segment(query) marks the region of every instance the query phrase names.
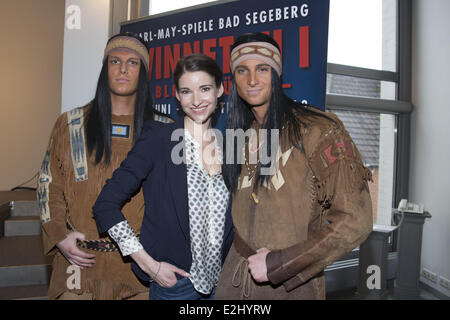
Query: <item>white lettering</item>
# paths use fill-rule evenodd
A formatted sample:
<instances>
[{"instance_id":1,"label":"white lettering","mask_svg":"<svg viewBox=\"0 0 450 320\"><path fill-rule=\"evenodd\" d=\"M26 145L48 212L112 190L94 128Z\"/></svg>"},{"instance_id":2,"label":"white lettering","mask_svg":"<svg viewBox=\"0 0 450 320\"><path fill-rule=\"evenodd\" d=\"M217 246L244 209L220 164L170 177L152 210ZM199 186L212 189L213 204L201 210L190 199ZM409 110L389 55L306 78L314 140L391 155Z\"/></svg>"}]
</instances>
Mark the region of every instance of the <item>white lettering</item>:
<instances>
[{"instance_id":1,"label":"white lettering","mask_svg":"<svg viewBox=\"0 0 450 320\"><path fill-rule=\"evenodd\" d=\"M291 9L291 19L299 18L298 17L298 7L296 6L292 6Z\"/></svg>"},{"instance_id":2,"label":"white lettering","mask_svg":"<svg viewBox=\"0 0 450 320\"><path fill-rule=\"evenodd\" d=\"M267 18L267 15L265 11L262 11L261 10L260 15L259 19L261 23L265 23Z\"/></svg>"},{"instance_id":3,"label":"white lettering","mask_svg":"<svg viewBox=\"0 0 450 320\"><path fill-rule=\"evenodd\" d=\"M262 314L262 315L266 314L270 314L271 310L271 305L224 305L223 308L223 314L226 315L251 315Z\"/></svg>"},{"instance_id":4,"label":"white lettering","mask_svg":"<svg viewBox=\"0 0 450 320\"><path fill-rule=\"evenodd\" d=\"M233 18L233 26L235 27L239 26L240 22L240 19L238 15L235 15Z\"/></svg>"},{"instance_id":5,"label":"white lettering","mask_svg":"<svg viewBox=\"0 0 450 320\"><path fill-rule=\"evenodd\" d=\"M181 31L182 35L187 35L211 31L215 30L213 25L214 21L211 19L209 20L198 21L196 22L182 25L181 27ZM220 30L223 26L224 22L224 18L219 18L219 28ZM173 31L173 36L175 36L176 32L176 27L172 27Z\"/></svg>"},{"instance_id":6,"label":"white lettering","mask_svg":"<svg viewBox=\"0 0 450 320\"><path fill-rule=\"evenodd\" d=\"M66 14L70 16L67 17L66 24L66 28L70 30L81 29L81 10L79 6L75 5L69 5L66 10Z\"/></svg>"},{"instance_id":7,"label":"white lettering","mask_svg":"<svg viewBox=\"0 0 450 320\"><path fill-rule=\"evenodd\" d=\"M300 8L302 18L303 17L307 17L309 13L309 11L308 4L303 4Z\"/></svg>"},{"instance_id":8,"label":"white lettering","mask_svg":"<svg viewBox=\"0 0 450 320\"><path fill-rule=\"evenodd\" d=\"M276 8L276 12L275 10L276 16L276 21L277 21L281 20L282 16L282 10L280 8Z\"/></svg>"},{"instance_id":9,"label":"white lettering","mask_svg":"<svg viewBox=\"0 0 450 320\"><path fill-rule=\"evenodd\" d=\"M171 104L155 104L154 108L159 111L165 114L169 115L171 112Z\"/></svg>"},{"instance_id":10,"label":"white lettering","mask_svg":"<svg viewBox=\"0 0 450 320\"><path fill-rule=\"evenodd\" d=\"M172 132L171 139L171 141L181 141L176 145L174 146L171 152L171 159L173 164L178 165L183 163L184 157L184 149L185 145L183 140L184 138L184 129L177 129Z\"/></svg>"},{"instance_id":11,"label":"white lettering","mask_svg":"<svg viewBox=\"0 0 450 320\"><path fill-rule=\"evenodd\" d=\"M381 289L381 274L380 267L376 265L369 265L367 269L367 274L374 273L370 276L369 276L366 282L367 288L370 290L377 289Z\"/></svg>"},{"instance_id":12,"label":"white lettering","mask_svg":"<svg viewBox=\"0 0 450 320\"><path fill-rule=\"evenodd\" d=\"M289 18L289 7L284 7L284 20L288 20Z\"/></svg>"},{"instance_id":13,"label":"white lettering","mask_svg":"<svg viewBox=\"0 0 450 320\"><path fill-rule=\"evenodd\" d=\"M246 25L257 24L261 24L268 23L276 21L294 19L299 19L299 12L302 17L306 17L308 14L308 5L304 3L301 7L295 6L296 5L273 9L250 12L245 14ZM224 26L225 21L221 17L220 26Z\"/></svg>"},{"instance_id":14,"label":"white lettering","mask_svg":"<svg viewBox=\"0 0 450 320\"><path fill-rule=\"evenodd\" d=\"M159 29L158 32L158 39L164 39L164 29Z\"/></svg>"},{"instance_id":15,"label":"white lettering","mask_svg":"<svg viewBox=\"0 0 450 320\"><path fill-rule=\"evenodd\" d=\"M197 306L199 307L189 306L189 304L186 304L185 308L184 306L180 308L179 313L181 315L206 315L207 319L208 318L212 315L212 311L214 310L214 307L205 307Z\"/></svg>"},{"instance_id":16,"label":"white lettering","mask_svg":"<svg viewBox=\"0 0 450 320\"><path fill-rule=\"evenodd\" d=\"M66 282L66 285L69 290L77 289L81 289L81 274L79 266L71 265L66 269L66 274L72 274L68 278Z\"/></svg>"},{"instance_id":17,"label":"white lettering","mask_svg":"<svg viewBox=\"0 0 450 320\"><path fill-rule=\"evenodd\" d=\"M258 12L253 12L253 24L258 24L258 21L257 16Z\"/></svg>"},{"instance_id":18,"label":"white lettering","mask_svg":"<svg viewBox=\"0 0 450 320\"><path fill-rule=\"evenodd\" d=\"M270 9L269 12L269 22L273 22L274 21L273 18L273 9Z\"/></svg>"},{"instance_id":19,"label":"white lettering","mask_svg":"<svg viewBox=\"0 0 450 320\"><path fill-rule=\"evenodd\" d=\"M250 25L251 21L251 17L250 19L251 14L249 13L248 13L245 15L246 19L246 25Z\"/></svg>"}]
</instances>

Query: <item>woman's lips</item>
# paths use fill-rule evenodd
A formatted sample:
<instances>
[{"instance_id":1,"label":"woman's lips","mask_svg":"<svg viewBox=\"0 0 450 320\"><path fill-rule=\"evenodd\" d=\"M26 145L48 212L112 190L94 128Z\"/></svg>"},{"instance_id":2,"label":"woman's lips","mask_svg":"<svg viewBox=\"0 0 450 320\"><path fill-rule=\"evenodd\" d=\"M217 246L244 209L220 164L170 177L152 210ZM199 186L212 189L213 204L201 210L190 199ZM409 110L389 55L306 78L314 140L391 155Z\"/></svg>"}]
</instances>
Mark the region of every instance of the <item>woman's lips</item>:
<instances>
[{"instance_id":1,"label":"woman's lips","mask_svg":"<svg viewBox=\"0 0 450 320\"><path fill-rule=\"evenodd\" d=\"M200 113L204 112L207 108L207 106L203 106L199 107L191 108L191 110L195 113Z\"/></svg>"}]
</instances>

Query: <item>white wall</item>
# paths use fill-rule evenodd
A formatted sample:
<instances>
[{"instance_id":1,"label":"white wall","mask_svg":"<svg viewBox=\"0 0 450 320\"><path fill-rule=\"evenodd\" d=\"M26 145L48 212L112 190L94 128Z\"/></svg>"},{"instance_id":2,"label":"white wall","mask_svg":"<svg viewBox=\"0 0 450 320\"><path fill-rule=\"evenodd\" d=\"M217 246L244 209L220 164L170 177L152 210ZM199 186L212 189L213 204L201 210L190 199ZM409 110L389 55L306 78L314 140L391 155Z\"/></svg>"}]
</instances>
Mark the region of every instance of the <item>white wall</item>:
<instances>
[{"instance_id":1,"label":"white wall","mask_svg":"<svg viewBox=\"0 0 450 320\"><path fill-rule=\"evenodd\" d=\"M98 78L101 68L104 49L109 36L110 12L110 0L66 0L66 21L64 35L63 71L62 90L62 112L81 106L92 100L94 96ZM67 10L71 5L76 5L80 10L80 20L79 29L76 25L76 13Z\"/></svg>"},{"instance_id":2,"label":"white wall","mask_svg":"<svg viewBox=\"0 0 450 320\"><path fill-rule=\"evenodd\" d=\"M450 21L448 17L450 10L450 0L413 0L412 41L412 101L414 108L412 116L411 143L410 194L410 201L423 203L433 217L426 221L424 227L422 251L422 266L438 275L450 279L450 208L449 204L450 196L450 91ZM421 281L450 297L450 291L421 277Z\"/></svg>"}]
</instances>

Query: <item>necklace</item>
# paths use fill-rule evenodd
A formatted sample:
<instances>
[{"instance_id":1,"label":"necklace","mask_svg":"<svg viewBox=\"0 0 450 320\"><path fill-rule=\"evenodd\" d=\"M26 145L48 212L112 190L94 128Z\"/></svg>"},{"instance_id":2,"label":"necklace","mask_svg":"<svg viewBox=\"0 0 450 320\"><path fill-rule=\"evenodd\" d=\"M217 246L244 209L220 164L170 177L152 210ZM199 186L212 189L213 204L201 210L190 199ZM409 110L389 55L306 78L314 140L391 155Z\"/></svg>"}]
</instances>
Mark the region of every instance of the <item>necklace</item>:
<instances>
[{"instance_id":1,"label":"necklace","mask_svg":"<svg viewBox=\"0 0 450 320\"><path fill-rule=\"evenodd\" d=\"M244 148L244 155L245 159L244 163L247 169L249 182L251 180L252 180L256 173L259 163L259 159L258 152L263 143L262 142L258 144L258 134L255 135L252 131L252 135L249 139L248 146L248 152ZM250 156L255 154L256 158L256 163L254 163L250 164L250 158L255 158Z\"/></svg>"},{"instance_id":2,"label":"necklace","mask_svg":"<svg viewBox=\"0 0 450 320\"><path fill-rule=\"evenodd\" d=\"M257 166L258 168L259 161L255 164L250 165L247 158L246 158L244 163L246 167L248 175L248 179L249 181L253 179L253 178L256 174Z\"/></svg>"},{"instance_id":3,"label":"necklace","mask_svg":"<svg viewBox=\"0 0 450 320\"><path fill-rule=\"evenodd\" d=\"M260 160L258 156L258 151L262 145L262 141L259 145L258 142L258 135L252 135L249 140L248 145L248 154L244 148L244 155L245 159L244 163L247 170L248 175L246 178L249 184L253 184L253 191L249 198L254 204L258 204L259 200L256 191L257 187L256 186L256 180L252 181L256 176L258 169L260 165ZM250 154L256 155L256 163L250 164Z\"/></svg>"}]
</instances>

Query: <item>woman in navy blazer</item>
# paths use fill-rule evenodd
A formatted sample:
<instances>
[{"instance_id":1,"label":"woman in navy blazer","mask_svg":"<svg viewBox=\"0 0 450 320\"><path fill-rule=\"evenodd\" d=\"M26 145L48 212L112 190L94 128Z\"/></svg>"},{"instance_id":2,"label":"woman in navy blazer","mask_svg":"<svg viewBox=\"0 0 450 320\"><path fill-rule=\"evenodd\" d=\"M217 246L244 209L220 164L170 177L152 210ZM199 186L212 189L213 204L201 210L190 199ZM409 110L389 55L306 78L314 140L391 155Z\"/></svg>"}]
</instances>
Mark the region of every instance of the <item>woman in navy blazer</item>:
<instances>
[{"instance_id":1,"label":"woman in navy blazer","mask_svg":"<svg viewBox=\"0 0 450 320\"><path fill-rule=\"evenodd\" d=\"M150 121L145 124L140 138L121 165L106 183L93 208L95 219L100 233L107 232L115 240L124 256L129 255L134 259L132 267L138 277L145 281L150 281L150 299L212 299L224 260L231 245L233 234L231 214L231 197L221 174L221 147L216 136L210 131L213 115L217 113L217 99L223 94L222 73L215 60L201 54L194 54L180 60L174 72L176 94L185 115L172 124L166 124ZM139 241L121 212L121 208L142 185L145 202L145 211Z\"/></svg>"}]
</instances>

